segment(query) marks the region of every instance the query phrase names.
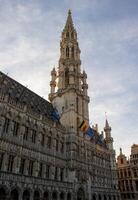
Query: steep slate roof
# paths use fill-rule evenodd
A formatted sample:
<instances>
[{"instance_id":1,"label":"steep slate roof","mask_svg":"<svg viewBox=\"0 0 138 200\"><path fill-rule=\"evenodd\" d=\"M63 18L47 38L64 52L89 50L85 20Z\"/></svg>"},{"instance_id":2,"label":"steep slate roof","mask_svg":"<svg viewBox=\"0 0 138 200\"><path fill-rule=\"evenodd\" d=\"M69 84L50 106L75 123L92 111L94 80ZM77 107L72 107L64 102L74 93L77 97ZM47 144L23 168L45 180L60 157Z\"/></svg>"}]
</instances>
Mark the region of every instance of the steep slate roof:
<instances>
[{"instance_id":1,"label":"steep slate roof","mask_svg":"<svg viewBox=\"0 0 138 200\"><path fill-rule=\"evenodd\" d=\"M52 104L27 88L11 78L6 75L0 71L0 93L7 95L17 102L21 103L25 105L27 105L28 108L31 108L31 110L39 114L41 114L49 118L50 119L52 119L51 114L54 108L53 108Z\"/></svg>"}]
</instances>

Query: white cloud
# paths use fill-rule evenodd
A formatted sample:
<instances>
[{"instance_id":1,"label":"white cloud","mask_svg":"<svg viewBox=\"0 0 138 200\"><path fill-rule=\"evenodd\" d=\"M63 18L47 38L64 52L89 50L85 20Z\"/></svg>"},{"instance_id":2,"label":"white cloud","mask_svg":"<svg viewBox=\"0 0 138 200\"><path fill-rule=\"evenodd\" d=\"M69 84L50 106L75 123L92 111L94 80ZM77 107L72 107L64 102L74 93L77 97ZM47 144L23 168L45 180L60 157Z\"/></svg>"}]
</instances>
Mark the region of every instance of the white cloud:
<instances>
[{"instance_id":1,"label":"white cloud","mask_svg":"<svg viewBox=\"0 0 138 200\"><path fill-rule=\"evenodd\" d=\"M85 24L82 16L86 17L88 8L93 14L93 19L99 17L96 12L106 8L108 1L101 1L99 5L96 0L86 2L79 0L80 3L73 1L71 4L71 9L79 15L74 17L76 20L74 24L77 28L79 41L82 52L81 56L83 65L82 66L88 74L89 94L92 100L90 104L90 111L91 121L94 123L98 123L101 129L103 129L105 117L105 110L108 114L109 121L113 129L113 136L114 136L117 149L121 146L127 151L128 147L134 142L134 138L137 138L136 132L137 128L137 112L135 108L138 106L138 96L136 91L138 83L137 78L137 62L135 50L131 45L136 45L138 41L138 23L137 19L128 17L113 21L108 21L104 22L104 17L100 20L95 22L88 18ZM59 44L61 32L65 23L65 9L62 10L54 6L50 9L42 9L42 4L38 1L33 1L33 3L11 3L11 1L7 1L7 3L3 3L0 9L0 44L0 69L11 76L37 93L42 96L47 97L49 90L50 72L55 64L57 67L59 56ZM64 2L67 8L69 4Z\"/></svg>"}]
</instances>

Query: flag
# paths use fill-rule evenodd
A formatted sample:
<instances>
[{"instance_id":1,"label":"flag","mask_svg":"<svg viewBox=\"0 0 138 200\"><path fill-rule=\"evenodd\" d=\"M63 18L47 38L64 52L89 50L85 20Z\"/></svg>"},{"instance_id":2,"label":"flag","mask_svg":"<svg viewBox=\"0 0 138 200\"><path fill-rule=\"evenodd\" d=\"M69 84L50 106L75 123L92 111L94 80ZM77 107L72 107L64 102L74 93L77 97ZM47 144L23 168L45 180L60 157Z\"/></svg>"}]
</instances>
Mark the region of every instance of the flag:
<instances>
[{"instance_id":1,"label":"flag","mask_svg":"<svg viewBox=\"0 0 138 200\"><path fill-rule=\"evenodd\" d=\"M79 127L83 133L87 135L91 138L94 136L94 131L93 130L86 121L83 120Z\"/></svg>"},{"instance_id":2,"label":"flag","mask_svg":"<svg viewBox=\"0 0 138 200\"><path fill-rule=\"evenodd\" d=\"M51 114L54 121L59 121L60 120L60 116L56 108L55 107Z\"/></svg>"},{"instance_id":3,"label":"flag","mask_svg":"<svg viewBox=\"0 0 138 200\"><path fill-rule=\"evenodd\" d=\"M97 144L102 145L104 146L105 142L104 140L104 136L102 132L100 135L99 134L96 142Z\"/></svg>"},{"instance_id":4,"label":"flag","mask_svg":"<svg viewBox=\"0 0 138 200\"><path fill-rule=\"evenodd\" d=\"M85 133L89 127L89 126L86 121L83 120L80 126L79 127L83 133Z\"/></svg>"},{"instance_id":5,"label":"flag","mask_svg":"<svg viewBox=\"0 0 138 200\"><path fill-rule=\"evenodd\" d=\"M85 133L86 134L91 138L94 136L94 132L92 128L91 129L90 125Z\"/></svg>"}]
</instances>

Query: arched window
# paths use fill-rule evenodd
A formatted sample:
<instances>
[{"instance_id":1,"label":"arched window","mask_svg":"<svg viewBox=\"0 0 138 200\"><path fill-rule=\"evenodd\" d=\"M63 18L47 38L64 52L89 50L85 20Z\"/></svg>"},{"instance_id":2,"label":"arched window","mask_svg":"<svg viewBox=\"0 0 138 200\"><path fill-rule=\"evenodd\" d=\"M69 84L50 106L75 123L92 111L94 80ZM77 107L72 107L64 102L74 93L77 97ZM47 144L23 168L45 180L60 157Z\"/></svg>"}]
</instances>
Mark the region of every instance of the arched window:
<instances>
[{"instance_id":1,"label":"arched window","mask_svg":"<svg viewBox=\"0 0 138 200\"><path fill-rule=\"evenodd\" d=\"M19 199L19 195L17 189L15 189L11 191L10 199L13 200L18 200Z\"/></svg>"},{"instance_id":2,"label":"arched window","mask_svg":"<svg viewBox=\"0 0 138 200\"><path fill-rule=\"evenodd\" d=\"M51 136L48 136L47 141L47 147L50 148L51 148L52 140Z\"/></svg>"},{"instance_id":3,"label":"arched window","mask_svg":"<svg viewBox=\"0 0 138 200\"><path fill-rule=\"evenodd\" d=\"M99 193L98 200L102 200L102 198L100 194Z\"/></svg>"},{"instance_id":4,"label":"arched window","mask_svg":"<svg viewBox=\"0 0 138 200\"><path fill-rule=\"evenodd\" d=\"M66 57L69 58L69 47L67 45L66 50Z\"/></svg>"},{"instance_id":5,"label":"arched window","mask_svg":"<svg viewBox=\"0 0 138 200\"><path fill-rule=\"evenodd\" d=\"M69 84L69 73L68 68L66 68L65 73L65 86L66 88Z\"/></svg>"},{"instance_id":6,"label":"arched window","mask_svg":"<svg viewBox=\"0 0 138 200\"><path fill-rule=\"evenodd\" d=\"M63 180L64 176L64 169L62 168L60 168L60 181L65 181Z\"/></svg>"},{"instance_id":7,"label":"arched window","mask_svg":"<svg viewBox=\"0 0 138 200\"><path fill-rule=\"evenodd\" d=\"M125 163L123 162L123 158L121 158L121 164Z\"/></svg>"},{"instance_id":8,"label":"arched window","mask_svg":"<svg viewBox=\"0 0 138 200\"><path fill-rule=\"evenodd\" d=\"M92 197L92 200L96 200L96 196L95 193Z\"/></svg>"},{"instance_id":9,"label":"arched window","mask_svg":"<svg viewBox=\"0 0 138 200\"><path fill-rule=\"evenodd\" d=\"M5 200L6 200L6 198L7 196L5 191L4 188L0 188L0 199Z\"/></svg>"},{"instance_id":10,"label":"arched window","mask_svg":"<svg viewBox=\"0 0 138 200\"><path fill-rule=\"evenodd\" d=\"M60 200L64 200L64 193L62 191L60 194Z\"/></svg>"},{"instance_id":11,"label":"arched window","mask_svg":"<svg viewBox=\"0 0 138 200\"><path fill-rule=\"evenodd\" d=\"M55 190L52 195L52 200L57 200L57 192Z\"/></svg>"},{"instance_id":12,"label":"arched window","mask_svg":"<svg viewBox=\"0 0 138 200\"><path fill-rule=\"evenodd\" d=\"M57 135L56 140L56 151L60 150L59 149L59 139Z\"/></svg>"},{"instance_id":13,"label":"arched window","mask_svg":"<svg viewBox=\"0 0 138 200\"><path fill-rule=\"evenodd\" d=\"M72 40L74 37L74 33L72 31L71 36Z\"/></svg>"},{"instance_id":14,"label":"arched window","mask_svg":"<svg viewBox=\"0 0 138 200\"><path fill-rule=\"evenodd\" d=\"M64 153L64 143L62 142L59 144L61 145L60 149L61 153Z\"/></svg>"},{"instance_id":15,"label":"arched window","mask_svg":"<svg viewBox=\"0 0 138 200\"><path fill-rule=\"evenodd\" d=\"M49 200L49 193L50 192L46 191L44 193L44 198L42 199L46 200Z\"/></svg>"},{"instance_id":16,"label":"arched window","mask_svg":"<svg viewBox=\"0 0 138 200\"><path fill-rule=\"evenodd\" d=\"M107 198L105 194L104 196L104 200L107 200Z\"/></svg>"},{"instance_id":17,"label":"arched window","mask_svg":"<svg viewBox=\"0 0 138 200\"><path fill-rule=\"evenodd\" d=\"M58 178L58 167L55 167L55 180L59 179Z\"/></svg>"},{"instance_id":18,"label":"arched window","mask_svg":"<svg viewBox=\"0 0 138 200\"><path fill-rule=\"evenodd\" d=\"M30 192L27 190L26 189L23 193L23 200L30 200Z\"/></svg>"},{"instance_id":19,"label":"arched window","mask_svg":"<svg viewBox=\"0 0 138 200\"><path fill-rule=\"evenodd\" d=\"M71 52L71 57L74 58L74 47L72 47Z\"/></svg>"},{"instance_id":20,"label":"arched window","mask_svg":"<svg viewBox=\"0 0 138 200\"><path fill-rule=\"evenodd\" d=\"M69 38L69 32L67 32L66 35L67 38Z\"/></svg>"},{"instance_id":21,"label":"arched window","mask_svg":"<svg viewBox=\"0 0 138 200\"><path fill-rule=\"evenodd\" d=\"M40 200L40 196L39 191L35 191L34 194L34 198L32 199L36 200Z\"/></svg>"},{"instance_id":22,"label":"arched window","mask_svg":"<svg viewBox=\"0 0 138 200\"><path fill-rule=\"evenodd\" d=\"M67 196L67 200L71 200L71 193L68 193Z\"/></svg>"}]
</instances>

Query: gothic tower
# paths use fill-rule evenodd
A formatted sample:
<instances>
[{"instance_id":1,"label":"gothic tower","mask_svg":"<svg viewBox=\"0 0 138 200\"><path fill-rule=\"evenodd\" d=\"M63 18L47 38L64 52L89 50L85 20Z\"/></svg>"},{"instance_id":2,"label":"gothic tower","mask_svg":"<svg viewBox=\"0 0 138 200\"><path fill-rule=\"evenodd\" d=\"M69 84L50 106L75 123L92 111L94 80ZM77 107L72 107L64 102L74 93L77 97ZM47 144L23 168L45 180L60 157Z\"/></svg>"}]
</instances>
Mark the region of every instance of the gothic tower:
<instances>
[{"instance_id":1,"label":"gothic tower","mask_svg":"<svg viewBox=\"0 0 138 200\"><path fill-rule=\"evenodd\" d=\"M60 53L59 66L57 72L54 68L51 73L52 78L50 84L51 88L51 92L49 95L49 99L52 103L58 110L61 116L61 122L67 129L70 132L78 133L79 131L78 127L83 119L87 121L88 122L89 121L89 117L88 108L89 98L87 92L88 86L86 81L87 77L85 71L81 72L81 71L80 48L77 39L77 34L73 24L71 13L69 9L67 20L64 28L62 33L60 45ZM57 85L57 91L55 91L56 87Z\"/></svg>"},{"instance_id":2,"label":"gothic tower","mask_svg":"<svg viewBox=\"0 0 138 200\"><path fill-rule=\"evenodd\" d=\"M112 186L116 189L118 189L118 184L117 175L116 166L115 151L113 145L113 139L111 135L111 130L112 130L110 126L109 125L107 118L106 120L104 130L105 134L105 138L106 144L109 150L110 154L111 171L112 179Z\"/></svg>"}]
</instances>

